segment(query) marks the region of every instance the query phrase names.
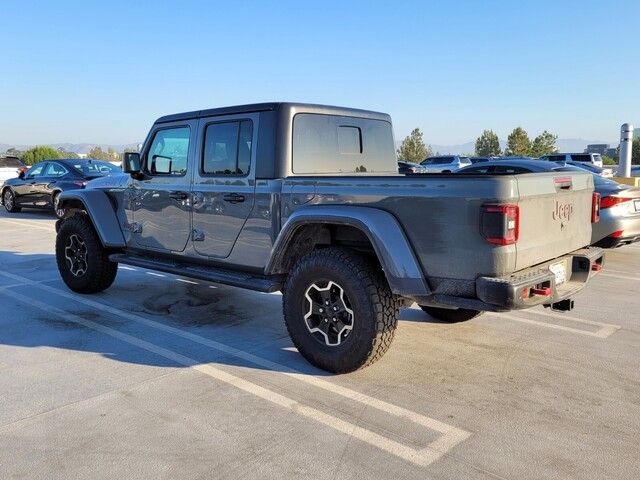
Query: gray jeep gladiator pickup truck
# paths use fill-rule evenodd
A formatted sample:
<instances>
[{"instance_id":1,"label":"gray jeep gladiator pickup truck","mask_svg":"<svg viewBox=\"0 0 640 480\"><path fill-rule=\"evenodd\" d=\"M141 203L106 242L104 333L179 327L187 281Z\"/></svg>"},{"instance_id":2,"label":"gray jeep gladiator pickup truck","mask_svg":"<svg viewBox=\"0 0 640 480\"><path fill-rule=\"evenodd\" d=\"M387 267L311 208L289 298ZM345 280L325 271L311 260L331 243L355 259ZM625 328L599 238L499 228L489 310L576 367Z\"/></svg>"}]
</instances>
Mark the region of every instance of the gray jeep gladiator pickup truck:
<instances>
[{"instance_id":1,"label":"gray jeep gladiator pickup truck","mask_svg":"<svg viewBox=\"0 0 640 480\"><path fill-rule=\"evenodd\" d=\"M598 208L591 174L567 172L514 175L398 174L391 120L387 114L346 108L288 103L269 103L197 111L161 117L154 123L140 152L124 154L123 174L94 180L85 189L62 192L59 205L66 213L57 225L56 257L61 276L69 288L80 293L100 292L113 284L119 263L265 292L282 291L285 323L294 344L307 361L330 372L350 372L380 359L391 343L401 306L414 301L435 318L450 322L470 319L485 311L501 312L544 304L565 311L573 306L571 299L603 265L603 250L589 247L592 222L597 220Z\"/></svg>"}]
</instances>

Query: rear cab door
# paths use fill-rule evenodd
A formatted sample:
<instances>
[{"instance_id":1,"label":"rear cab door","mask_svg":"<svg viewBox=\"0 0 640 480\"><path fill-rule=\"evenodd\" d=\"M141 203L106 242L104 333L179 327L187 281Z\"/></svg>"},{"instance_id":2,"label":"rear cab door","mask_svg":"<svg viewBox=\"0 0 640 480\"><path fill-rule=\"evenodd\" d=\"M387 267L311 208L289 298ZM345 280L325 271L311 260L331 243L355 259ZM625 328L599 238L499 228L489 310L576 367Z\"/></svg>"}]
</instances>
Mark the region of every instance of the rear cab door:
<instances>
[{"instance_id":1,"label":"rear cab door","mask_svg":"<svg viewBox=\"0 0 640 480\"><path fill-rule=\"evenodd\" d=\"M255 148L258 129L259 113L248 113L200 118L199 133L193 184L193 234L192 238L194 249L201 256L220 258L225 258L229 256L241 231L253 208L255 201L255 169L256 159Z\"/></svg>"},{"instance_id":2,"label":"rear cab door","mask_svg":"<svg viewBox=\"0 0 640 480\"><path fill-rule=\"evenodd\" d=\"M191 184L190 170L193 164L198 123L196 119L157 124L153 126L143 148L141 158L144 174L142 178L133 180L130 184L129 198L133 211L131 229L133 246L165 252L184 252L191 233L191 204L190 200Z\"/></svg>"}]
</instances>

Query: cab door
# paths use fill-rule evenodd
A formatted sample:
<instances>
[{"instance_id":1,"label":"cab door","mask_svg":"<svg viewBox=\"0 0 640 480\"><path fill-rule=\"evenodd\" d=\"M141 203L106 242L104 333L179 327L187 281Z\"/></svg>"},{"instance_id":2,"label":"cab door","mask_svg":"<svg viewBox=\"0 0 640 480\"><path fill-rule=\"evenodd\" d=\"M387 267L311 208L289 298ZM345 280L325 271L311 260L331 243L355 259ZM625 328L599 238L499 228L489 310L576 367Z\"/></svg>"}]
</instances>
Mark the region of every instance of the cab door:
<instances>
[{"instance_id":1,"label":"cab door","mask_svg":"<svg viewBox=\"0 0 640 480\"><path fill-rule=\"evenodd\" d=\"M157 125L151 131L142 153L143 174L140 179L134 180L130 183L129 199L133 212L132 217L133 221L130 226L134 245L163 252L183 252L191 234L191 204L190 200L191 186L191 166L194 153L195 137L197 133L197 119Z\"/></svg>"},{"instance_id":2,"label":"cab door","mask_svg":"<svg viewBox=\"0 0 640 480\"><path fill-rule=\"evenodd\" d=\"M193 195L193 243L195 251L202 256L224 258L229 256L242 229L253 208L255 196L255 141L257 136L259 115L255 114L244 114L204 118L200 120L199 130L201 139L196 159L198 166L194 176Z\"/></svg>"},{"instance_id":3,"label":"cab door","mask_svg":"<svg viewBox=\"0 0 640 480\"><path fill-rule=\"evenodd\" d=\"M34 205L38 203L39 195L38 185L43 177L45 167L47 166L47 162L42 162L31 167L26 173L24 178L21 183L12 187L16 195L16 202L21 205Z\"/></svg>"}]
</instances>

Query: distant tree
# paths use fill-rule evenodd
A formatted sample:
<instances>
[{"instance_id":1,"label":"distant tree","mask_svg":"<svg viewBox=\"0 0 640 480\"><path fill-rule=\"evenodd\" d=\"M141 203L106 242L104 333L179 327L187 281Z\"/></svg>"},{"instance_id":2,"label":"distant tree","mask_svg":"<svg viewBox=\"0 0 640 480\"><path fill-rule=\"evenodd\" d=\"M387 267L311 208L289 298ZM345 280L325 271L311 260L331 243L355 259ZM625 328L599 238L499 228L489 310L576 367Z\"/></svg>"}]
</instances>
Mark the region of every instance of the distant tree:
<instances>
[{"instance_id":1,"label":"distant tree","mask_svg":"<svg viewBox=\"0 0 640 480\"><path fill-rule=\"evenodd\" d=\"M49 146L36 146L26 151L22 157L22 161L27 165L32 165L41 161L45 160L62 158L62 157L59 151Z\"/></svg>"},{"instance_id":2,"label":"distant tree","mask_svg":"<svg viewBox=\"0 0 640 480\"><path fill-rule=\"evenodd\" d=\"M520 127L516 127L509 135L507 141L507 148L504 153L509 156L529 156L531 149L531 142L525 130Z\"/></svg>"},{"instance_id":3,"label":"distant tree","mask_svg":"<svg viewBox=\"0 0 640 480\"><path fill-rule=\"evenodd\" d=\"M498 156L502 153L499 142L498 136L491 130L484 130L480 137L478 137L475 143L475 156Z\"/></svg>"},{"instance_id":4,"label":"distant tree","mask_svg":"<svg viewBox=\"0 0 640 480\"><path fill-rule=\"evenodd\" d=\"M23 157L24 153L24 152L12 147L12 148L7 149L5 153L6 156L21 158Z\"/></svg>"},{"instance_id":5,"label":"distant tree","mask_svg":"<svg viewBox=\"0 0 640 480\"><path fill-rule=\"evenodd\" d=\"M602 155L602 160L604 165L615 165L618 163L615 159L605 155Z\"/></svg>"},{"instance_id":6,"label":"distant tree","mask_svg":"<svg viewBox=\"0 0 640 480\"><path fill-rule=\"evenodd\" d=\"M426 146L423 140L423 134L419 128L415 128L402 142L397 152L398 159L401 160L418 163L431 156L432 152L430 147Z\"/></svg>"},{"instance_id":7,"label":"distant tree","mask_svg":"<svg viewBox=\"0 0 640 480\"><path fill-rule=\"evenodd\" d=\"M116 162L121 161L120 154L111 148L109 148L106 152L102 150L100 146L95 146L97 147L92 148L87 155L87 158L89 158L111 162Z\"/></svg>"},{"instance_id":8,"label":"distant tree","mask_svg":"<svg viewBox=\"0 0 640 480\"><path fill-rule=\"evenodd\" d=\"M74 159L76 159L80 158L78 154L74 152L70 152L65 150L65 149L61 147L57 149L60 152L61 158Z\"/></svg>"},{"instance_id":9,"label":"distant tree","mask_svg":"<svg viewBox=\"0 0 640 480\"><path fill-rule=\"evenodd\" d=\"M552 134L546 130L536 137L531 144L531 147L529 155L535 157L539 157L551 153L557 152L556 142L557 140L557 135Z\"/></svg>"},{"instance_id":10,"label":"distant tree","mask_svg":"<svg viewBox=\"0 0 640 480\"><path fill-rule=\"evenodd\" d=\"M633 141L632 146L632 163L635 164L640 164L640 137L636 137Z\"/></svg>"}]
</instances>

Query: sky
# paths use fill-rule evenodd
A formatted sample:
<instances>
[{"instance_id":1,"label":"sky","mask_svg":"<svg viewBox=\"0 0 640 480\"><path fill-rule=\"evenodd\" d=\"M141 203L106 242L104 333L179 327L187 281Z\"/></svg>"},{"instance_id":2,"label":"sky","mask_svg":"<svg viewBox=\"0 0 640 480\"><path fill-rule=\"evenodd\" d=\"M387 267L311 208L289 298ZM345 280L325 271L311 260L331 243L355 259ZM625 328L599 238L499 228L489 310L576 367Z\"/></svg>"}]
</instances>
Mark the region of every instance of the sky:
<instances>
[{"instance_id":1,"label":"sky","mask_svg":"<svg viewBox=\"0 0 640 480\"><path fill-rule=\"evenodd\" d=\"M640 122L640 1L579 0L531 1L287 1L87 1L48 2L1 0L2 34L0 48L0 144L84 143L120 144L141 142L155 118L169 113L265 101L295 101L347 106L391 113L397 141L419 126L428 144L455 144L474 140L485 129L492 129L503 139L515 126L523 126L532 137L546 129L561 137L617 142L622 122Z\"/></svg>"}]
</instances>

